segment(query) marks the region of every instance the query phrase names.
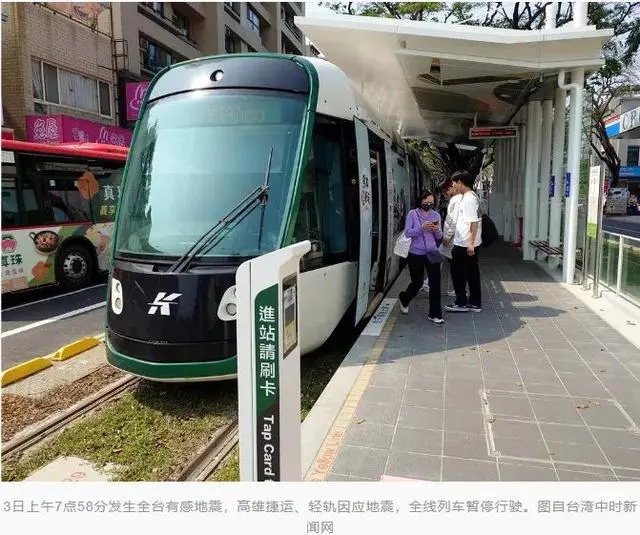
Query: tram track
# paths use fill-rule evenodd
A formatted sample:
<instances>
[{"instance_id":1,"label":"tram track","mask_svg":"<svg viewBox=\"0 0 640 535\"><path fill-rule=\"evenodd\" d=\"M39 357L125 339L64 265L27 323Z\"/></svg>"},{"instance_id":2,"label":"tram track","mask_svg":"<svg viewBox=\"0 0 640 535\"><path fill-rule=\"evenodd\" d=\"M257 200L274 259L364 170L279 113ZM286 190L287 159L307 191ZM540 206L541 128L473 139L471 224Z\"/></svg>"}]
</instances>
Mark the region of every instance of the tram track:
<instances>
[{"instance_id":1,"label":"tram track","mask_svg":"<svg viewBox=\"0 0 640 535\"><path fill-rule=\"evenodd\" d=\"M193 457L177 476L176 481L206 481L228 457L239 440L238 429L238 419L234 418L233 420L217 430L213 437L200 451L195 457Z\"/></svg>"},{"instance_id":2,"label":"tram track","mask_svg":"<svg viewBox=\"0 0 640 535\"><path fill-rule=\"evenodd\" d=\"M63 429L75 421L88 414L108 402L126 393L142 380L137 377L129 375L111 384L44 422L38 426L2 444L1 449L1 457L3 461L10 455L20 453L38 444L51 435Z\"/></svg>"}]
</instances>

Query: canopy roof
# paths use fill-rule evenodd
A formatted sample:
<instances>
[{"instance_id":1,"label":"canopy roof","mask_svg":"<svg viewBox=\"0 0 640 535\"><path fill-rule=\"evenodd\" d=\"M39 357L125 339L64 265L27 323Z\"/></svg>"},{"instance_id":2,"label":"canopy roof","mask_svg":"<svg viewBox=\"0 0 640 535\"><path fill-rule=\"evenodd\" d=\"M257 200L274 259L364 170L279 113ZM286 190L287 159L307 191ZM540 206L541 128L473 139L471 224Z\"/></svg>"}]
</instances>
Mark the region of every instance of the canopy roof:
<instances>
[{"instance_id":1,"label":"canopy roof","mask_svg":"<svg viewBox=\"0 0 640 535\"><path fill-rule=\"evenodd\" d=\"M342 69L353 81L363 96L392 129L404 137L461 142L467 139L469 128L477 121L477 126L506 125L515 110L517 99L531 88L538 87L532 99L553 99L559 70L584 67L588 73L601 67L601 47L612 35L612 30L596 30L593 25L581 28L565 27L549 30L528 31L345 15L321 17L296 17L295 22L328 60Z\"/></svg>"}]
</instances>

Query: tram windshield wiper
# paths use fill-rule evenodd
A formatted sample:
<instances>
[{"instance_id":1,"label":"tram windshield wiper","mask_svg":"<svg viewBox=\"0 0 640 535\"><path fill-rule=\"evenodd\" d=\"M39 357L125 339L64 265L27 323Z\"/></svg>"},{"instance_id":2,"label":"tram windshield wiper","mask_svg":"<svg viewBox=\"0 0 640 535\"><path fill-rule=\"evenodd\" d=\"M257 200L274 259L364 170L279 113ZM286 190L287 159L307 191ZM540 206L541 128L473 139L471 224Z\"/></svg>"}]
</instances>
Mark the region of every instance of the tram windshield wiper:
<instances>
[{"instance_id":1,"label":"tram windshield wiper","mask_svg":"<svg viewBox=\"0 0 640 535\"><path fill-rule=\"evenodd\" d=\"M167 271L171 273L180 273L186 271L193 260L197 256L207 249L214 245L224 232L228 229L231 224L237 225L243 220L258 206L262 206L264 215L264 207L268 201L269 181L271 164L273 152L273 146L270 151L265 174L265 179L263 184L257 187L246 197L238 203L221 219L212 227L201 236ZM261 224L260 233L262 229L262 220Z\"/></svg>"}]
</instances>

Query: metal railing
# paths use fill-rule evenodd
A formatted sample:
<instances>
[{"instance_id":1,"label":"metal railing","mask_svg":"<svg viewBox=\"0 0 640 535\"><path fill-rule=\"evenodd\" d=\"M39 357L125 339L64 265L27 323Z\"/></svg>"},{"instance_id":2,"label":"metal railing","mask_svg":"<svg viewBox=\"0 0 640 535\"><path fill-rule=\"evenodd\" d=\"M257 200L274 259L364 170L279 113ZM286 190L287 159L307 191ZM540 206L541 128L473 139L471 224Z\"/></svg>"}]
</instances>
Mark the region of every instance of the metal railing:
<instances>
[{"instance_id":1,"label":"metal railing","mask_svg":"<svg viewBox=\"0 0 640 535\"><path fill-rule=\"evenodd\" d=\"M599 279L600 284L637 306L640 306L640 239L610 232L603 232L603 242L601 256Z\"/></svg>"}]
</instances>

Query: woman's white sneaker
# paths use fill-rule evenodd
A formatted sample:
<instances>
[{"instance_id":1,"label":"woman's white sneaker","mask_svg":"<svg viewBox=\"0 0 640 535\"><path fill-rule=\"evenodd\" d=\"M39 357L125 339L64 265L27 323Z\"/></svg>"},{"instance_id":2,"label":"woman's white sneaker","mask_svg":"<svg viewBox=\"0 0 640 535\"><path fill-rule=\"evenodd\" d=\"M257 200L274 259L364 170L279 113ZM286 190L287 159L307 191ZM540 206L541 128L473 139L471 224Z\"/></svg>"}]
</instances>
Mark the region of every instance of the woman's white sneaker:
<instances>
[{"instance_id":1,"label":"woman's white sneaker","mask_svg":"<svg viewBox=\"0 0 640 535\"><path fill-rule=\"evenodd\" d=\"M444 319L440 318L436 318L428 316L428 320L432 322L437 325L441 325L444 323Z\"/></svg>"}]
</instances>

